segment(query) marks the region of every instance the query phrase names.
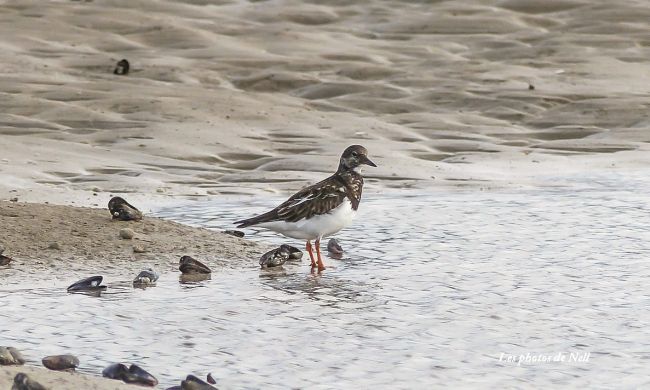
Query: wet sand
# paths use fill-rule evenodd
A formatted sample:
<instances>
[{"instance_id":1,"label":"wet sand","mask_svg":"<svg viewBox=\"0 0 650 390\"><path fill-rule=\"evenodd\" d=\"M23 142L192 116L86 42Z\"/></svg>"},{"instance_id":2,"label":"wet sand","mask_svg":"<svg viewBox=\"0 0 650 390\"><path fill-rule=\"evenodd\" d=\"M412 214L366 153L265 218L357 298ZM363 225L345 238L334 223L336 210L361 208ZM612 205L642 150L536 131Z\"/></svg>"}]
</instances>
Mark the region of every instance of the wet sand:
<instances>
[{"instance_id":1,"label":"wet sand","mask_svg":"<svg viewBox=\"0 0 650 390\"><path fill-rule=\"evenodd\" d=\"M650 4L642 0L614 3L604 0L500 0L408 3L399 1L344 2L260 1L49 1L4 1L0 13L0 46L4 54L0 82L0 200L103 207L112 194L122 194L144 209L185 198L291 192L334 171L341 149L354 142L366 145L379 168L367 171L367 192L391 189L469 186L483 188L559 185L555 174L644 168L650 163L648 68ZM180 255L191 253L218 266L237 266L261 248L229 236L152 219L132 224L137 235L132 242L119 239L120 222L111 222L107 211L0 202L1 242L15 262L1 273L9 283L65 274L65 266L93 272L99 264L107 275L131 274L148 265L171 270ZM114 65L124 57L131 62L131 73L123 76L113 74ZM149 252L133 254L133 243L144 245ZM61 249L47 249L52 242L59 242Z\"/></svg>"},{"instance_id":2,"label":"wet sand","mask_svg":"<svg viewBox=\"0 0 650 390\"><path fill-rule=\"evenodd\" d=\"M2 147L0 197L40 202L93 205L92 192L133 192L153 198L293 191L335 169L340 151L352 142L365 144L380 167L369 173L369 188L472 185L492 187L553 184L543 179L547 173L642 166L649 162L648 76L650 6L646 1L562 0L553 1L501 0L407 3L398 1L344 2L261 1L117 1L103 2L3 2L0 42L5 59L0 77L0 143ZM117 61L128 58L132 71L126 76L112 74Z\"/></svg>"}]
</instances>

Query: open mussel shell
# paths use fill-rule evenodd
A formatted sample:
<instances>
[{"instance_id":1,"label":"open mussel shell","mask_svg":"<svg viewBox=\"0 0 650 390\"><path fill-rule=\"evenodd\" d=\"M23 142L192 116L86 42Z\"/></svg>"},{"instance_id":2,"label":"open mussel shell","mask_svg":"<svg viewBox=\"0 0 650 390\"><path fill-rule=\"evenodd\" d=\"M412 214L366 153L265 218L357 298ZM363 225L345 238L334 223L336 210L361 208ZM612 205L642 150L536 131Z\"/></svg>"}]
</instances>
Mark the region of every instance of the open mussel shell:
<instances>
[{"instance_id":1,"label":"open mussel shell","mask_svg":"<svg viewBox=\"0 0 650 390\"><path fill-rule=\"evenodd\" d=\"M210 268L205 265L199 261L189 256L181 256L179 263L179 270L184 274L210 274L211 272Z\"/></svg>"},{"instance_id":2,"label":"open mussel shell","mask_svg":"<svg viewBox=\"0 0 650 390\"><path fill-rule=\"evenodd\" d=\"M152 387L158 385L158 380L152 375L140 367L132 363L128 369L126 365L119 363L115 363L105 368L102 372L102 376L106 378L124 381L126 383Z\"/></svg>"},{"instance_id":3,"label":"open mussel shell","mask_svg":"<svg viewBox=\"0 0 650 390\"><path fill-rule=\"evenodd\" d=\"M25 362L25 360L21 353L16 349L12 347L0 347L0 365L23 365Z\"/></svg>"},{"instance_id":4,"label":"open mussel shell","mask_svg":"<svg viewBox=\"0 0 650 390\"><path fill-rule=\"evenodd\" d=\"M137 275L133 281L133 286L154 286L159 277L159 274L149 267L148 269L142 271Z\"/></svg>"},{"instance_id":5,"label":"open mussel shell","mask_svg":"<svg viewBox=\"0 0 650 390\"><path fill-rule=\"evenodd\" d=\"M103 276L92 276L78 281L69 286L67 289L68 292L75 292L80 291L78 292L89 291L103 291L108 287L100 285L103 279Z\"/></svg>"},{"instance_id":6,"label":"open mussel shell","mask_svg":"<svg viewBox=\"0 0 650 390\"><path fill-rule=\"evenodd\" d=\"M141 212L136 208L120 197L114 197L109 200L108 207L113 219L118 219L124 221L137 221L141 220L143 216Z\"/></svg>"},{"instance_id":7,"label":"open mussel shell","mask_svg":"<svg viewBox=\"0 0 650 390\"><path fill-rule=\"evenodd\" d=\"M63 355L58 355L48 356L42 359L42 364L47 368L51 370L64 371L62 370L72 371L79 366L79 360L76 356L68 354Z\"/></svg>"},{"instance_id":8,"label":"open mussel shell","mask_svg":"<svg viewBox=\"0 0 650 390\"><path fill-rule=\"evenodd\" d=\"M290 255L290 251L284 245L280 247L272 250L262 255L259 261L261 268L266 268L277 267L281 266L289 259Z\"/></svg>"},{"instance_id":9,"label":"open mussel shell","mask_svg":"<svg viewBox=\"0 0 650 390\"><path fill-rule=\"evenodd\" d=\"M282 244L280 248L281 248L289 253L289 257L288 260L300 260L303 256L303 252L297 248L286 244Z\"/></svg>"},{"instance_id":10,"label":"open mussel shell","mask_svg":"<svg viewBox=\"0 0 650 390\"><path fill-rule=\"evenodd\" d=\"M335 255L342 255L343 253L343 249L336 239L332 238L331 238L328 243L327 248L328 252Z\"/></svg>"},{"instance_id":11,"label":"open mussel shell","mask_svg":"<svg viewBox=\"0 0 650 390\"><path fill-rule=\"evenodd\" d=\"M197 377L193 375L188 375L185 380L182 380L180 390L216 390L217 388L205 382Z\"/></svg>"}]
</instances>

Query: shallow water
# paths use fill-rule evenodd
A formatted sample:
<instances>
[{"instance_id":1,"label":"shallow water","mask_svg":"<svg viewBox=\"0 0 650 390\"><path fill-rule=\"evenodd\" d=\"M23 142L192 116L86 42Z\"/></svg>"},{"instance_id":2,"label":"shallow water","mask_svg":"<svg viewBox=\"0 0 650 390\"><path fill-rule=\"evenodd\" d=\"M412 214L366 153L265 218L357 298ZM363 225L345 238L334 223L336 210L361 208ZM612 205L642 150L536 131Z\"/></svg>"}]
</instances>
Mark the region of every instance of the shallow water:
<instances>
[{"instance_id":1,"label":"shallow water","mask_svg":"<svg viewBox=\"0 0 650 390\"><path fill-rule=\"evenodd\" d=\"M224 389L353 388L427 389L434 385L500 386L559 385L600 387L648 385L645 373L650 358L649 269L650 228L649 179L642 176L618 176L614 174L563 179L569 187L488 192L449 189L429 194L404 193L366 196L355 224L337 235L346 252L342 260L325 259L332 267L319 276L310 273L307 259L275 270L259 270L253 258L249 269L216 271L209 280L193 284L179 284L177 273L164 273L155 288L133 289L129 283L109 283L109 290L98 298L64 293L66 288L10 291L0 288L1 345L14 345L31 357L67 351L78 354L86 372L98 373L111 362L134 361L158 377L162 388L178 383L186 374L212 374ZM232 221L267 209L281 199L237 202L196 202L160 211L159 215L183 222L222 229ZM249 239L302 244L267 233L247 232ZM525 355L563 357L564 361L539 363L515 361ZM571 352L584 359L589 353L587 362L571 361Z\"/></svg>"}]
</instances>

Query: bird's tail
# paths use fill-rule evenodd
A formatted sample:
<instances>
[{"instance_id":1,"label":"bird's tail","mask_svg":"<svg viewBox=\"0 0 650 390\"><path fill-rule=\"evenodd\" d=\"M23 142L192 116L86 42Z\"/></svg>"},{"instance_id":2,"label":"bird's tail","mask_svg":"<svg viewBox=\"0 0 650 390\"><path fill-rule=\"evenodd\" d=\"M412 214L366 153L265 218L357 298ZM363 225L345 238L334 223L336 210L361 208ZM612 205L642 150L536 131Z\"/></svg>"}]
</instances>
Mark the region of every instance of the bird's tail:
<instances>
[{"instance_id":1,"label":"bird's tail","mask_svg":"<svg viewBox=\"0 0 650 390\"><path fill-rule=\"evenodd\" d=\"M237 228L243 228L251 226L256 224L257 223L255 220L256 218L257 217L238 221L235 222Z\"/></svg>"},{"instance_id":2,"label":"bird's tail","mask_svg":"<svg viewBox=\"0 0 650 390\"><path fill-rule=\"evenodd\" d=\"M277 216L272 212L267 212L269 213L262 214L255 217L238 221L235 222L237 228L243 228L255 225L260 223L272 221Z\"/></svg>"}]
</instances>

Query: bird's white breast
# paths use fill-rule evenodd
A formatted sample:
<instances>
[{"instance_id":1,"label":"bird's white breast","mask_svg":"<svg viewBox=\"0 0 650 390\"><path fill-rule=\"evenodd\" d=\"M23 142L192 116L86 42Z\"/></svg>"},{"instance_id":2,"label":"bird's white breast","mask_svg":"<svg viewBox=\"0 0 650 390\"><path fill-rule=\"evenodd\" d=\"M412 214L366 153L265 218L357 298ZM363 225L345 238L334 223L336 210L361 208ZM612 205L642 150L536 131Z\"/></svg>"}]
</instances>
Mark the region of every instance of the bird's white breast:
<instances>
[{"instance_id":1,"label":"bird's white breast","mask_svg":"<svg viewBox=\"0 0 650 390\"><path fill-rule=\"evenodd\" d=\"M352 208L351 202L346 198L340 205L333 209L328 213L314 216L308 219L300 220L296 222L291 222L277 221L259 224L258 226L267 228L292 238L310 240L331 235L339 231L351 223L356 213Z\"/></svg>"}]
</instances>

